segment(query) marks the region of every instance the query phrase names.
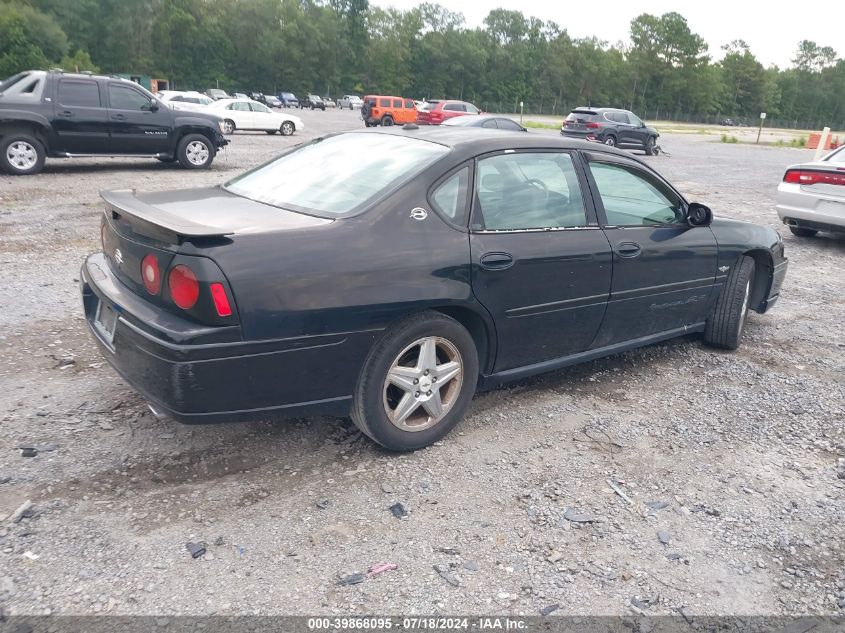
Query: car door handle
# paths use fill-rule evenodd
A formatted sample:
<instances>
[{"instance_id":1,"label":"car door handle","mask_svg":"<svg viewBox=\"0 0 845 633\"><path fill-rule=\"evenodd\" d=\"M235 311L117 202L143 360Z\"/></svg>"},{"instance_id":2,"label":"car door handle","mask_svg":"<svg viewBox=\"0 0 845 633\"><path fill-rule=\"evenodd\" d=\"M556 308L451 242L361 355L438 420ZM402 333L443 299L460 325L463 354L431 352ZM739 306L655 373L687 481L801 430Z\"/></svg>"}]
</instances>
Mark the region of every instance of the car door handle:
<instances>
[{"instance_id":1,"label":"car door handle","mask_svg":"<svg viewBox=\"0 0 845 633\"><path fill-rule=\"evenodd\" d=\"M121 121L126 120L126 115L122 114L117 114L112 115L111 119Z\"/></svg>"},{"instance_id":2,"label":"car door handle","mask_svg":"<svg viewBox=\"0 0 845 633\"><path fill-rule=\"evenodd\" d=\"M480 261L481 267L488 270L503 270L511 267L514 263L514 259L511 254L502 252L491 252L481 256Z\"/></svg>"},{"instance_id":3,"label":"car door handle","mask_svg":"<svg viewBox=\"0 0 845 633\"><path fill-rule=\"evenodd\" d=\"M74 117L74 113L70 111L64 110L66 111L62 111L58 112L58 116L66 118Z\"/></svg>"},{"instance_id":4,"label":"car door handle","mask_svg":"<svg viewBox=\"0 0 845 633\"><path fill-rule=\"evenodd\" d=\"M621 257L626 258L631 258L639 256L641 252L641 248L639 244L632 242L625 242L618 245L616 249L617 254Z\"/></svg>"}]
</instances>

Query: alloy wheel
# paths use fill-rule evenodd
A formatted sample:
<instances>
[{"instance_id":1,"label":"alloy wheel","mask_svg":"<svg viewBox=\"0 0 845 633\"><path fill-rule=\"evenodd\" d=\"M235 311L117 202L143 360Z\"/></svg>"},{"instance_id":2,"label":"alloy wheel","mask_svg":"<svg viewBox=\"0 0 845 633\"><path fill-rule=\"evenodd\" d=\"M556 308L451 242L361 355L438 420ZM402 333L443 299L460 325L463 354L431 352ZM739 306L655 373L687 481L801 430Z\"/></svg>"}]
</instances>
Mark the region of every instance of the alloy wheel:
<instances>
[{"instance_id":1,"label":"alloy wheel","mask_svg":"<svg viewBox=\"0 0 845 633\"><path fill-rule=\"evenodd\" d=\"M199 141L192 141L186 148L186 156L188 161L192 164L198 166L204 165L208 161L209 155L208 147L203 143Z\"/></svg>"},{"instance_id":2,"label":"alloy wheel","mask_svg":"<svg viewBox=\"0 0 845 633\"><path fill-rule=\"evenodd\" d=\"M9 163L16 169L20 171L27 171L33 168L36 164L38 160L38 153L35 147L31 144L25 141L15 141L9 145L6 151L6 157Z\"/></svg>"},{"instance_id":3,"label":"alloy wheel","mask_svg":"<svg viewBox=\"0 0 845 633\"><path fill-rule=\"evenodd\" d=\"M383 386L383 401L385 413L392 424L403 431L418 432L435 426L447 415L459 397L463 380L463 360L456 346L442 337L430 336L415 341L403 349L391 365Z\"/></svg>"}]
</instances>

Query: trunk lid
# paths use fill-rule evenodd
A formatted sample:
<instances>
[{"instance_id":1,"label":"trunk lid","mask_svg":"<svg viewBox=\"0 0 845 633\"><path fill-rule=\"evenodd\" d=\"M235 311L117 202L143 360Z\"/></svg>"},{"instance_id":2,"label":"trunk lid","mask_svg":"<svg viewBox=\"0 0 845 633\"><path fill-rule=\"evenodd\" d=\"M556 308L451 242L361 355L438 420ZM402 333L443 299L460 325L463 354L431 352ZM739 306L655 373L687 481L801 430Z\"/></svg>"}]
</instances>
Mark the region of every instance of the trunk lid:
<instances>
[{"instance_id":1,"label":"trunk lid","mask_svg":"<svg viewBox=\"0 0 845 633\"><path fill-rule=\"evenodd\" d=\"M218 187L137 194L130 190L101 192L107 207L101 219L102 247L110 268L120 281L138 295L173 312L187 315L207 324L230 324L237 321L235 316L222 318L211 312L207 284L220 282L232 297L225 276L216 263L201 251L203 246L218 246L228 244L230 236L297 229L330 224L333 220L318 218L282 209L237 196ZM167 287L167 272L179 264L189 266L202 284L202 295L196 307L186 313L175 306ZM142 263L149 254L154 256L159 274L160 292L150 292L144 282Z\"/></svg>"}]
</instances>

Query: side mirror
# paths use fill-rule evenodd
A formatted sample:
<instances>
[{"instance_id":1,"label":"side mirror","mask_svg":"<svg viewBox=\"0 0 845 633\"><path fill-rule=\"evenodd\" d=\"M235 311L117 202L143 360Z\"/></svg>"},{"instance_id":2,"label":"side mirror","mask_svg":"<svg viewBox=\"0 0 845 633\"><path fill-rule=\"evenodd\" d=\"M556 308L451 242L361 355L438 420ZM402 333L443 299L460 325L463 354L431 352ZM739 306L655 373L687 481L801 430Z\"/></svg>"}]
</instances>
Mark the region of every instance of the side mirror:
<instances>
[{"instance_id":1,"label":"side mirror","mask_svg":"<svg viewBox=\"0 0 845 633\"><path fill-rule=\"evenodd\" d=\"M705 227L711 225L713 216L710 208L702 204L693 202L689 204L687 211L687 221L690 226L697 227Z\"/></svg>"}]
</instances>

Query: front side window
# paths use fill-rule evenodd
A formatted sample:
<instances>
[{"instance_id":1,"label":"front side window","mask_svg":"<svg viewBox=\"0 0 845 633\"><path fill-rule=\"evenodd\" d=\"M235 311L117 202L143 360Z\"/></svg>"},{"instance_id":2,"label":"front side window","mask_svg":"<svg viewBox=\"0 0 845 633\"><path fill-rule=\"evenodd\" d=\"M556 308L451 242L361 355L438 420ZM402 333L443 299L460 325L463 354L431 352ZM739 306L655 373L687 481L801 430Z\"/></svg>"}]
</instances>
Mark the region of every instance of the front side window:
<instances>
[{"instance_id":1,"label":"front side window","mask_svg":"<svg viewBox=\"0 0 845 633\"><path fill-rule=\"evenodd\" d=\"M449 153L449 148L440 144L413 138L389 135L378 135L352 132L317 140L296 148L268 163L233 179L224 185L225 189L237 195L270 205L325 217L335 217L352 213L416 175L423 169Z\"/></svg>"},{"instance_id":2,"label":"front side window","mask_svg":"<svg viewBox=\"0 0 845 633\"><path fill-rule=\"evenodd\" d=\"M490 119L483 122L482 127L487 128L493 128L497 129L498 127L497 123L495 119Z\"/></svg>"},{"instance_id":3,"label":"front side window","mask_svg":"<svg viewBox=\"0 0 845 633\"><path fill-rule=\"evenodd\" d=\"M463 112L466 111L465 105L456 103L451 103L453 104L448 104L444 105L443 110L454 111L459 111Z\"/></svg>"},{"instance_id":4,"label":"front side window","mask_svg":"<svg viewBox=\"0 0 845 633\"><path fill-rule=\"evenodd\" d=\"M407 99L404 103L404 107L407 109L415 109L415 104L413 100Z\"/></svg>"},{"instance_id":5,"label":"front side window","mask_svg":"<svg viewBox=\"0 0 845 633\"><path fill-rule=\"evenodd\" d=\"M100 107L100 102L99 91L97 83L93 81L79 80L61 80L59 86L59 91L58 98L60 104L66 106L89 107Z\"/></svg>"},{"instance_id":6,"label":"front side window","mask_svg":"<svg viewBox=\"0 0 845 633\"><path fill-rule=\"evenodd\" d=\"M251 103L249 105L254 112L267 113L271 112L270 111L267 107L262 104L256 103Z\"/></svg>"},{"instance_id":7,"label":"front side window","mask_svg":"<svg viewBox=\"0 0 845 633\"><path fill-rule=\"evenodd\" d=\"M589 168L596 183L609 225L624 226L668 225L681 223L683 219L683 211L681 199L656 178L636 168L618 164L591 162Z\"/></svg>"},{"instance_id":8,"label":"front side window","mask_svg":"<svg viewBox=\"0 0 845 633\"><path fill-rule=\"evenodd\" d=\"M150 99L145 95L127 86L109 84L109 97L111 109L130 110L140 111L150 109L151 103Z\"/></svg>"},{"instance_id":9,"label":"front side window","mask_svg":"<svg viewBox=\"0 0 845 633\"><path fill-rule=\"evenodd\" d=\"M464 104L465 108L466 111L471 114L479 114L480 111L474 106L471 104L466 103L468 104Z\"/></svg>"},{"instance_id":10,"label":"front side window","mask_svg":"<svg viewBox=\"0 0 845 633\"><path fill-rule=\"evenodd\" d=\"M467 204L467 197L469 186L470 169L467 165L448 178L437 187L431 197L433 205L451 221L456 224L466 226Z\"/></svg>"},{"instance_id":11,"label":"front side window","mask_svg":"<svg viewBox=\"0 0 845 633\"><path fill-rule=\"evenodd\" d=\"M488 230L540 229L587 226L585 207L571 154L563 152L526 152L497 155L477 161L476 192L479 217L473 216L473 225Z\"/></svg>"},{"instance_id":12,"label":"front side window","mask_svg":"<svg viewBox=\"0 0 845 633\"><path fill-rule=\"evenodd\" d=\"M634 115L629 113L627 115L629 119L631 124L637 127L642 127L643 123L638 117Z\"/></svg>"}]
</instances>

